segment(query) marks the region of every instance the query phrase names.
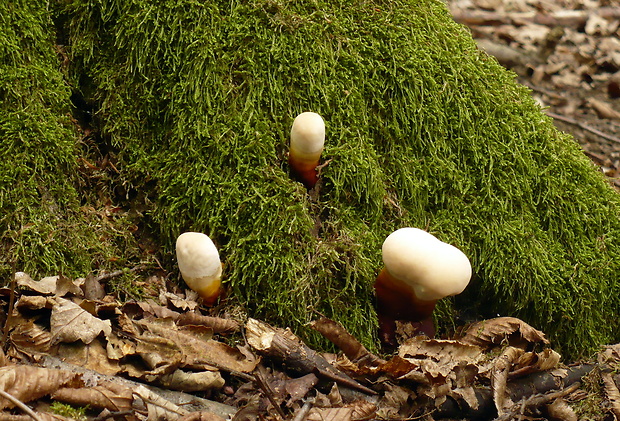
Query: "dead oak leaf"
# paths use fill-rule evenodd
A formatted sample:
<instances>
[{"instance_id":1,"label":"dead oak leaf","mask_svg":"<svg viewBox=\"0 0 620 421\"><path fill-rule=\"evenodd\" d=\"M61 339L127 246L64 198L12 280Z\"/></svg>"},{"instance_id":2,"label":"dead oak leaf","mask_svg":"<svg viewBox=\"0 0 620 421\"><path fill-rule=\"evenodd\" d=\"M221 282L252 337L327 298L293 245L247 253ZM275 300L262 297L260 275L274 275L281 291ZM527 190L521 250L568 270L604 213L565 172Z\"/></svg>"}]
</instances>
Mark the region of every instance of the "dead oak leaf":
<instances>
[{"instance_id":1,"label":"dead oak leaf","mask_svg":"<svg viewBox=\"0 0 620 421\"><path fill-rule=\"evenodd\" d=\"M52 344L56 344L62 342L74 342L79 340L86 344L90 344L102 331L107 337L111 335L111 322L108 320L102 320L93 316L78 305L69 300L61 298L57 298L56 303L53 307L50 319L50 329L52 336Z\"/></svg>"},{"instance_id":2,"label":"dead oak leaf","mask_svg":"<svg viewBox=\"0 0 620 421\"><path fill-rule=\"evenodd\" d=\"M522 347L528 343L534 343L541 342L545 344L549 343L544 333L538 330L521 320L513 317L499 317L494 319L484 320L470 325L458 341L464 344L479 346L484 349L489 349L501 344L507 343L513 346Z\"/></svg>"},{"instance_id":3,"label":"dead oak leaf","mask_svg":"<svg viewBox=\"0 0 620 421\"><path fill-rule=\"evenodd\" d=\"M11 365L9 366L0 367L0 388L22 402L27 402L35 400L54 392L58 389L64 386L81 387L83 383L79 374L63 370L52 369L21 365ZM15 405L6 399L0 399L0 409L11 408Z\"/></svg>"}]
</instances>

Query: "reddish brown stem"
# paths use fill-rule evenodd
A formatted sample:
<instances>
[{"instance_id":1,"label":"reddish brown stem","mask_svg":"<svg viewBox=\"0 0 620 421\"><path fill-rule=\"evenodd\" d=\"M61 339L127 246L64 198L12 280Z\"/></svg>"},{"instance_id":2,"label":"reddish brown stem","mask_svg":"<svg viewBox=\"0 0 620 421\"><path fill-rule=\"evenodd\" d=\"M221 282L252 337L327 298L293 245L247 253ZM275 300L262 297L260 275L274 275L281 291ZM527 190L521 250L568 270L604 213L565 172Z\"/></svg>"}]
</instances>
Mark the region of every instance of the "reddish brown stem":
<instances>
[{"instance_id":1,"label":"reddish brown stem","mask_svg":"<svg viewBox=\"0 0 620 421\"><path fill-rule=\"evenodd\" d=\"M416 325L417 333L432 337L435 335L435 329L431 316L435 307L436 301L425 301L421 300L416 297L412 288L405 283L395 278L384 268L379 274L375 282L374 287L377 299L377 308L379 323L379 331L381 340L384 346L394 347L397 346L396 337L396 320L412 322Z\"/></svg>"}]
</instances>

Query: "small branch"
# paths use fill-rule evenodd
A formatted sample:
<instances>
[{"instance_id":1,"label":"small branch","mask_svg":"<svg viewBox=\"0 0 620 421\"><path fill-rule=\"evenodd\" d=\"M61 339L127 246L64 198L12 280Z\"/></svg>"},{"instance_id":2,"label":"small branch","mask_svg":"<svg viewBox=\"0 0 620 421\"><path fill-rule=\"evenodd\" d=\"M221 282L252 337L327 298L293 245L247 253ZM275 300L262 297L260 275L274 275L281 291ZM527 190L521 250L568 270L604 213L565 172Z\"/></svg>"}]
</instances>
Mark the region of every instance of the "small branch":
<instances>
[{"instance_id":1,"label":"small branch","mask_svg":"<svg viewBox=\"0 0 620 421\"><path fill-rule=\"evenodd\" d=\"M42 421L40 417L30 408L22 402L4 390L0 389L0 396L12 402L16 406L18 407L27 414L35 421Z\"/></svg>"},{"instance_id":2,"label":"small branch","mask_svg":"<svg viewBox=\"0 0 620 421\"><path fill-rule=\"evenodd\" d=\"M255 372L254 377L255 380L274 408L277 411L279 416L284 420L287 418L282 409L275 399L273 391L268 383L265 375L263 371L261 371L265 369L260 365Z\"/></svg>"}]
</instances>

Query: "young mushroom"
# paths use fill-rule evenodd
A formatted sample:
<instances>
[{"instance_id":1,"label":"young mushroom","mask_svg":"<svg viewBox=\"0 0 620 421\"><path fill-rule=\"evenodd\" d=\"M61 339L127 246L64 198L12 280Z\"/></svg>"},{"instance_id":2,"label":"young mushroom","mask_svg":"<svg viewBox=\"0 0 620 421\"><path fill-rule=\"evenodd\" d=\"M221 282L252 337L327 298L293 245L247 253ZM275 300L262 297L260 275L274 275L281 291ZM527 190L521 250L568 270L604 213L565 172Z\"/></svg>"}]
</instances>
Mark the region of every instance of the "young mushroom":
<instances>
[{"instance_id":1,"label":"young mushroom","mask_svg":"<svg viewBox=\"0 0 620 421\"><path fill-rule=\"evenodd\" d=\"M181 273L182 277L190 289L194 290L204 301L206 305L213 305L216 301L220 294L222 267L220 260L218 251L212 240L206 234L195 232L185 232L178 237L176 243L176 251L178 266Z\"/></svg>"},{"instance_id":2,"label":"young mushroom","mask_svg":"<svg viewBox=\"0 0 620 421\"><path fill-rule=\"evenodd\" d=\"M445 297L459 294L466 288L473 274L470 262L466 255L457 248L439 240L428 232L415 228L401 228L388 236L381 247L384 265L374 284L377 299L380 336L383 345L396 347L396 320L413 322L418 334L424 334L430 337L434 336L435 330L431 315L438 300Z\"/></svg>"},{"instance_id":3,"label":"young mushroom","mask_svg":"<svg viewBox=\"0 0 620 421\"><path fill-rule=\"evenodd\" d=\"M316 168L319 164L320 157L323 150L325 137L325 125L322 117L318 114L311 112L305 112L298 115L295 119L292 126L290 136L290 147L288 160L291 170L295 177L305 185L309 189L315 186L318 180L318 174Z\"/></svg>"}]
</instances>

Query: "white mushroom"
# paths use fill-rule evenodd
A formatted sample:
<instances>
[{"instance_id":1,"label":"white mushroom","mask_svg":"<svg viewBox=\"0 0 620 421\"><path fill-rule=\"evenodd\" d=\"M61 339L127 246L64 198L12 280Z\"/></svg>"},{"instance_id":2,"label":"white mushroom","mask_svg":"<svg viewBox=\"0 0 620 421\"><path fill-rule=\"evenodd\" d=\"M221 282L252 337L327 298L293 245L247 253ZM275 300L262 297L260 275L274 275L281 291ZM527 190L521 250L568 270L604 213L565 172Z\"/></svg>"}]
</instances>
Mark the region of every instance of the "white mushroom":
<instances>
[{"instance_id":1,"label":"white mushroom","mask_svg":"<svg viewBox=\"0 0 620 421\"><path fill-rule=\"evenodd\" d=\"M417 298L422 301L435 301L445 297L460 294L466 287L471 279L472 271L470 261L464 253L457 248L441 241L425 231L415 228L402 228L389 235L384 242L382 247L383 261L388 272L396 279L401 281L412 288Z\"/></svg>"},{"instance_id":2,"label":"white mushroom","mask_svg":"<svg viewBox=\"0 0 620 421\"><path fill-rule=\"evenodd\" d=\"M201 296L207 305L211 305L215 303L220 293L222 269L218 251L212 240L206 234L195 232L185 232L178 237L176 243L176 251L178 266L182 276L187 285Z\"/></svg>"},{"instance_id":3,"label":"white mushroom","mask_svg":"<svg viewBox=\"0 0 620 421\"><path fill-rule=\"evenodd\" d=\"M298 115L295 119L292 126L290 136L289 164L292 170L299 179L309 188L313 187L316 183L318 179L316 168L319 163L321 154L323 150L325 138L325 125L323 119L319 114L312 112L305 112Z\"/></svg>"}]
</instances>

